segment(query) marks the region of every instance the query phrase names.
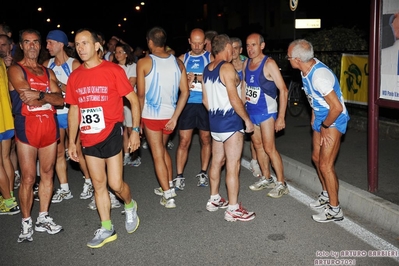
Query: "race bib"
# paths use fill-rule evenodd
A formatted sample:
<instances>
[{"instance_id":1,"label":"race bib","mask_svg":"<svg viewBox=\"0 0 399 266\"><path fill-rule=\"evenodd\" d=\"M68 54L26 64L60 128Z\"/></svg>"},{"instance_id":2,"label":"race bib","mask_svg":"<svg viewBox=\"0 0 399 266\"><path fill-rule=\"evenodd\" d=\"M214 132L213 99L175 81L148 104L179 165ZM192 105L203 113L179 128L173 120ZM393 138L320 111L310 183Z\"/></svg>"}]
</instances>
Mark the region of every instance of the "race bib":
<instances>
[{"instance_id":1,"label":"race bib","mask_svg":"<svg viewBox=\"0 0 399 266\"><path fill-rule=\"evenodd\" d=\"M84 108L80 109L81 115L80 131L85 134L95 134L101 132L105 127L105 123L104 119L103 108L101 107L94 107L92 108Z\"/></svg>"},{"instance_id":2,"label":"race bib","mask_svg":"<svg viewBox=\"0 0 399 266\"><path fill-rule=\"evenodd\" d=\"M194 82L191 84L195 86L190 88L192 91L197 91L202 92L202 83L200 82L194 83Z\"/></svg>"},{"instance_id":3,"label":"race bib","mask_svg":"<svg viewBox=\"0 0 399 266\"><path fill-rule=\"evenodd\" d=\"M246 101L252 104L257 104L258 101L260 97L260 93L262 93L259 87L253 87L247 86L246 89Z\"/></svg>"}]
</instances>

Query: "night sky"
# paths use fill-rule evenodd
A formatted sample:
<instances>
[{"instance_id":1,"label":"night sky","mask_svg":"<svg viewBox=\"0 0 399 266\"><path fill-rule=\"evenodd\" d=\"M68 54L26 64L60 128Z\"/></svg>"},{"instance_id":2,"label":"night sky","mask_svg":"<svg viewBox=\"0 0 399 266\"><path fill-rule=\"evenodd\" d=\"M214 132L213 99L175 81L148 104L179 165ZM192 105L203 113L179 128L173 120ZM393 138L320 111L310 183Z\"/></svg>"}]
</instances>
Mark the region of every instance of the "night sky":
<instances>
[{"instance_id":1,"label":"night sky","mask_svg":"<svg viewBox=\"0 0 399 266\"><path fill-rule=\"evenodd\" d=\"M147 0L141 12L134 11L134 7L139 4L139 1L108 1L105 6L101 1L87 1L83 2L75 1L41 1L11 0L1 4L0 12L0 21L7 23L13 29L13 39L17 41L19 29L32 28L39 30L44 38L48 31L55 29L57 24L61 24L61 30L65 31L73 42L71 31L84 27L92 28L103 32L108 40L113 34L134 45L145 45L145 32L151 27L157 25L165 28L169 36L169 40L187 40L188 31L195 25L196 19L202 15L203 3L217 0L198 0L184 1L188 5L182 5L176 0ZM322 18L322 28L328 28L336 26L355 27L368 31L370 18L370 0L360 1L355 10L347 0L324 1L300 0L297 11L297 18ZM229 0L239 5L246 5L247 1ZM41 13L36 10L40 5L45 9ZM44 22L48 16L52 19L51 23ZM122 23L123 27L118 27L117 23ZM123 17L127 17L127 22L123 21ZM279 0L286 2L288 7L288 0ZM248 2L256 3L256 0ZM89 8L85 7L91 4ZM220 9L223 10L223 4Z\"/></svg>"}]
</instances>

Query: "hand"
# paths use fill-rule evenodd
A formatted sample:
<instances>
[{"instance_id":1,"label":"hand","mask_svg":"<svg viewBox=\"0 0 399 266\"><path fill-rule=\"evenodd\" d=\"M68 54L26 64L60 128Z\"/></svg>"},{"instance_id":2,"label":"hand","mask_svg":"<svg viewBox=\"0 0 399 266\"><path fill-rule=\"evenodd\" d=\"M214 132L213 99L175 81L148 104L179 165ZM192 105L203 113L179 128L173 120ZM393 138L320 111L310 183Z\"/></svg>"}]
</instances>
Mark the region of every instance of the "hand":
<instances>
[{"instance_id":1,"label":"hand","mask_svg":"<svg viewBox=\"0 0 399 266\"><path fill-rule=\"evenodd\" d=\"M68 152L70 159L76 162L79 162L79 157L76 149L76 145L73 145L69 144L68 151Z\"/></svg>"},{"instance_id":2,"label":"hand","mask_svg":"<svg viewBox=\"0 0 399 266\"><path fill-rule=\"evenodd\" d=\"M20 90L20 92L19 96L22 101L26 104L32 106L34 102L36 105L38 104L37 101L39 97L39 91L37 91L29 89L22 89L24 90Z\"/></svg>"},{"instance_id":3,"label":"hand","mask_svg":"<svg viewBox=\"0 0 399 266\"><path fill-rule=\"evenodd\" d=\"M196 86L193 84L195 76L193 72L189 72L188 74L187 72L187 76L189 87L190 90Z\"/></svg>"},{"instance_id":4,"label":"hand","mask_svg":"<svg viewBox=\"0 0 399 266\"><path fill-rule=\"evenodd\" d=\"M284 129L285 127L285 122L284 118L280 118L278 117L275 123L275 132L277 132Z\"/></svg>"},{"instance_id":5,"label":"hand","mask_svg":"<svg viewBox=\"0 0 399 266\"><path fill-rule=\"evenodd\" d=\"M254 125L251 120L247 120L249 121L245 121L245 131L246 133L250 133L254 132Z\"/></svg>"},{"instance_id":6,"label":"hand","mask_svg":"<svg viewBox=\"0 0 399 266\"><path fill-rule=\"evenodd\" d=\"M171 119L171 120L168 121L165 126L165 130L168 131L172 131L174 130L176 125L176 121L175 121Z\"/></svg>"},{"instance_id":7,"label":"hand","mask_svg":"<svg viewBox=\"0 0 399 266\"><path fill-rule=\"evenodd\" d=\"M137 150L140 146L140 134L136 133L137 132L132 132L129 137L128 144L128 148L130 152L133 152Z\"/></svg>"},{"instance_id":8,"label":"hand","mask_svg":"<svg viewBox=\"0 0 399 266\"><path fill-rule=\"evenodd\" d=\"M3 59L6 66L6 67L10 67L12 63L13 59L11 55L9 54L7 54Z\"/></svg>"}]
</instances>

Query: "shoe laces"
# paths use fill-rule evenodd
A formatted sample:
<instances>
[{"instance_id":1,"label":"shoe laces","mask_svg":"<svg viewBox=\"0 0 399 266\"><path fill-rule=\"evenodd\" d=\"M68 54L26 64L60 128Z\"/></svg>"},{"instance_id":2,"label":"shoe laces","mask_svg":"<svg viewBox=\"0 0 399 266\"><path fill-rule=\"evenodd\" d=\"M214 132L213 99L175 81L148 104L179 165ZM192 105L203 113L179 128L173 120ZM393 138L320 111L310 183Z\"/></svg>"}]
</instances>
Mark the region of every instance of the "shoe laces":
<instances>
[{"instance_id":1,"label":"shoe laces","mask_svg":"<svg viewBox=\"0 0 399 266\"><path fill-rule=\"evenodd\" d=\"M258 186L262 185L263 183L267 182L267 179L262 179L262 178L256 182L255 185Z\"/></svg>"},{"instance_id":2,"label":"shoe laces","mask_svg":"<svg viewBox=\"0 0 399 266\"><path fill-rule=\"evenodd\" d=\"M95 239L96 238L100 238L102 234L106 231L108 230L102 227L98 229L94 232Z\"/></svg>"},{"instance_id":3,"label":"shoe laces","mask_svg":"<svg viewBox=\"0 0 399 266\"><path fill-rule=\"evenodd\" d=\"M21 232L22 234L26 234L32 231L32 226L31 222L27 220L28 221L23 221L22 223Z\"/></svg>"},{"instance_id":4,"label":"shoe laces","mask_svg":"<svg viewBox=\"0 0 399 266\"><path fill-rule=\"evenodd\" d=\"M54 221L53 223L53 218L52 218L48 215L47 215L44 217L39 218L39 222L52 225L55 225Z\"/></svg>"},{"instance_id":5,"label":"shoe laces","mask_svg":"<svg viewBox=\"0 0 399 266\"><path fill-rule=\"evenodd\" d=\"M240 201L238 209L237 210L237 211L242 213L243 214L248 214L247 208L246 210L244 207L243 207L241 202Z\"/></svg>"},{"instance_id":6,"label":"shoe laces","mask_svg":"<svg viewBox=\"0 0 399 266\"><path fill-rule=\"evenodd\" d=\"M113 193L109 192L110 197L111 201L115 201L116 199L116 197Z\"/></svg>"},{"instance_id":7,"label":"shoe laces","mask_svg":"<svg viewBox=\"0 0 399 266\"><path fill-rule=\"evenodd\" d=\"M87 194L90 189L91 185L90 183L86 183L85 181L83 188L83 193Z\"/></svg>"},{"instance_id":8,"label":"shoe laces","mask_svg":"<svg viewBox=\"0 0 399 266\"><path fill-rule=\"evenodd\" d=\"M133 209L125 209L125 211L126 219L128 223L132 223L134 219L134 214L133 216L134 211L133 210L135 209L131 208Z\"/></svg>"}]
</instances>

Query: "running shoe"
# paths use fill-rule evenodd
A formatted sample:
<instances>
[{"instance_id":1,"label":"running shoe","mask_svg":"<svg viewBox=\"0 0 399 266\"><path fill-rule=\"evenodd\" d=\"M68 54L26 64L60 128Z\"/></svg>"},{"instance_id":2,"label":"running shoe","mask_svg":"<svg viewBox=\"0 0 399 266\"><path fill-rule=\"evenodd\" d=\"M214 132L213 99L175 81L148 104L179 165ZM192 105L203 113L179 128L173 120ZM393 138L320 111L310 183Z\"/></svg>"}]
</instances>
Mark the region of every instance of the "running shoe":
<instances>
[{"instance_id":1,"label":"running shoe","mask_svg":"<svg viewBox=\"0 0 399 266\"><path fill-rule=\"evenodd\" d=\"M82 193L80 195L80 199L88 199L92 197L93 195L94 189L92 185L92 183L90 183L84 182L83 189Z\"/></svg>"},{"instance_id":2,"label":"running shoe","mask_svg":"<svg viewBox=\"0 0 399 266\"><path fill-rule=\"evenodd\" d=\"M159 196L163 196L163 191L162 187L159 187L154 189L154 193Z\"/></svg>"},{"instance_id":3,"label":"running shoe","mask_svg":"<svg viewBox=\"0 0 399 266\"><path fill-rule=\"evenodd\" d=\"M159 187L154 189L154 193L159 196L163 196L163 191L162 187ZM176 188L171 188L172 190L172 197L176 197L177 195L175 189Z\"/></svg>"},{"instance_id":4,"label":"running shoe","mask_svg":"<svg viewBox=\"0 0 399 266\"><path fill-rule=\"evenodd\" d=\"M276 186L266 195L273 198L280 198L281 196L289 194L289 191L286 183L280 182L276 182Z\"/></svg>"},{"instance_id":5,"label":"running shoe","mask_svg":"<svg viewBox=\"0 0 399 266\"><path fill-rule=\"evenodd\" d=\"M250 221L254 219L255 218L255 214L256 213L247 211L246 209L242 207L241 203L239 204L239 208L233 211L232 211L228 209L225 212L225 214L224 219L227 221L232 221L230 222L239 221Z\"/></svg>"},{"instance_id":6,"label":"running shoe","mask_svg":"<svg viewBox=\"0 0 399 266\"><path fill-rule=\"evenodd\" d=\"M129 155L128 157L124 157L123 162L123 166L129 165L131 163L131 159Z\"/></svg>"},{"instance_id":7,"label":"running shoe","mask_svg":"<svg viewBox=\"0 0 399 266\"><path fill-rule=\"evenodd\" d=\"M180 191L184 190L185 186L185 178L180 176L178 176L173 180L174 186L177 190L182 190Z\"/></svg>"},{"instance_id":8,"label":"running shoe","mask_svg":"<svg viewBox=\"0 0 399 266\"><path fill-rule=\"evenodd\" d=\"M20 187L20 183L21 179L20 181L21 178L18 172L15 172L14 177L14 189L18 189Z\"/></svg>"},{"instance_id":9,"label":"running shoe","mask_svg":"<svg viewBox=\"0 0 399 266\"><path fill-rule=\"evenodd\" d=\"M35 226L35 231L40 232L46 232L50 234L54 234L58 233L63 229L61 225L58 225L53 222L53 218L52 218L48 215L44 216L46 217L38 217Z\"/></svg>"},{"instance_id":10,"label":"running shoe","mask_svg":"<svg viewBox=\"0 0 399 266\"><path fill-rule=\"evenodd\" d=\"M255 191L257 191L262 190L266 188L274 188L276 185L273 178L265 179L267 178L262 177L262 178L258 180L258 181L248 187L252 190Z\"/></svg>"},{"instance_id":11,"label":"running shoe","mask_svg":"<svg viewBox=\"0 0 399 266\"><path fill-rule=\"evenodd\" d=\"M22 222L21 227L20 235L19 236L17 242L20 243L24 241L32 242L33 240L32 236L34 232L33 230L32 219L25 221Z\"/></svg>"},{"instance_id":12,"label":"running shoe","mask_svg":"<svg viewBox=\"0 0 399 266\"><path fill-rule=\"evenodd\" d=\"M96 230L94 234L94 238L90 241L87 244L88 247L93 248L99 248L103 246L107 243L111 242L117 239L117 235L112 225L112 229L110 230L108 230L102 227L101 228Z\"/></svg>"},{"instance_id":13,"label":"running shoe","mask_svg":"<svg viewBox=\"0 0 399 266\"><path fill-rule=\"evenodd\" d=\"M4 198L0 203L0 215L12 215L20 213L20 209L16 201L14 200L12 205L8 207L7 207Z\"/></svg>"},{"instance_id":14,"label":"running shoe","mask_svg":"<svg viewBox=\"0 0 399 266\"><path fill-rule=\"evenodd\" d=\"M310 207L318 209L321 208L323 208L328 205L329 201L329 197L324 196L322 193L320 193L317 199L309 204Z\"/></svg>"},{"instance_id":15,"label":"running shoe","mask_svg":"<svg viewBox=\"0 0 399 266\"><path fill-rule=\"evenodd\" d=\"M134 201L134 207L129 209L125 208L125 217L126 215L125 223L125 227L128 233L133 233L138 228L139 224L139 218L137 214L137 203L138 202Z\"/></svg>"},{"instance_id":16,"label":"running shoe","mask_svg":"<svg viewBox=\"0 0 399 266\"><path fill-rule=\"evenodd\" d=\"M66 161L69 161L70 159L69 152L68 154L68 149L65 149L65 155Z\"/></svg>"},{"instance_id":17,"label":"running shoe","mask_svg":"<svg viewBox=\"0 0 399 266\"><path fill-rule=\"evenodd\" d=\"M52 198L52 203L59 203L64 200L72 199L73 197L70 190L67 191L63 189L58 189Z\"/></svg>"},{"instance_id":18,"label":"running shoe","mask_svg":"<svg viewBox=\"0 0 399 266\"><path fill-rule=\"evenodd\" d=\"M40 201L39 198L38 192L39 188L39 183L35 183L33 187L33 193L35 202L36 201Z\"/></svg>"},{"instance_id":19,"label":"running shoe","mask_svg":"<svg viewBox=\"0 0 399 266\"><path fill-rule=\"evenodd\" d=\"M220 208L224 209L228 207L228 201L221 197L219 200L213 200L209 199L206 206L206 209L211 212L217 211Z\"/></svg>"},{"instance_id":20,"label":"running shoe","mask_svg":"<svg viewBox=\"0 0 399 266\"><path fill-rule=\"evenodd\" d=\"M160 202L160 204L166 208L176 208L175 200L172 198L167 199L163 196L162 195Z\"/></svg>"},{"instance_id":21,"label":"running shoe","mask_svg":"<svg viewBox=\"0 0 399 266\"><path fill-rule=\"evenodd\" d=\"M117 199L115 195L110 192L109 192L111 203L111 209L113 209L121 207L120 201ZM95 199L94 195L93 194L92 201L88 204L88 208L92 210L97 210Z\"/></svg>"},{"instance_id":22,"label":"running shoe","mask_svg":"<svg viewBox=\"0 0 399 266\"><path fill-rule=\"evenodd\" d=\"M116 195L109 191L110 198L111 202L111 208L114 209L112 208L117 208L121 207L120 201L119 200L116 196Z\"/></svg>"},{"instance_id":23,"label":"running shoe","mask_svg":"<svg viewBox=\"0 0 399 266\"><path fill-rule=\"evenodd\" d=\"M170 139L167 144L167 149L172 150L174 146L174 144Z\"/></svg>"},{"instance_id":24,"label":"running shoe","mask_svg":"<svg viewBox=\"0 0 399 266\"><path fill-rule=\"evenodd\" d=\"M324 223L330 222L333 221L342 221L344 218L342 209L340 207L338 212L335 212L330 205L327 205L325 209L320 213L315 215L312 215L312 219L317 222Z\"/></svg>"},{"instance_id":25,"label":"running shoe","mask_svg":"<svg viewBox=\"0 0 399 266\"><path fill-rule=\"evenodd\" d=\"M137 167L141 165L141 158L139 155L137 158L129 163L130 166Z\"/></svg>"},{"instance_id":26,"label":"running shoe","mask_svg":"<svg viewBox=\"0 0 399 266\"><path fill-rule=\"evenodd\" d=\"M207 174L202 172L198 174L197 173L196 177L198 180L197 186L200 187L207 187L208 185L208 181L209 179Z\"/></svg>"},{"instance_id":27,"label":"running shoe","mask_svg":"<svg viewBox=\"0 0 399 266\"><path fill-rule=\"evenodd\" d=\"M148 145L147 141L144 140L142 145L140 146L144 149L148 149Z\"/></svg>"}]
</instances>

